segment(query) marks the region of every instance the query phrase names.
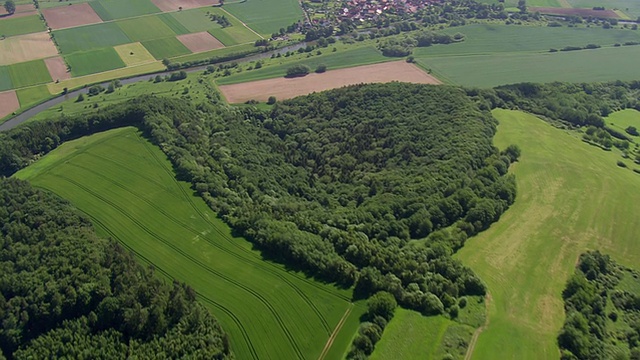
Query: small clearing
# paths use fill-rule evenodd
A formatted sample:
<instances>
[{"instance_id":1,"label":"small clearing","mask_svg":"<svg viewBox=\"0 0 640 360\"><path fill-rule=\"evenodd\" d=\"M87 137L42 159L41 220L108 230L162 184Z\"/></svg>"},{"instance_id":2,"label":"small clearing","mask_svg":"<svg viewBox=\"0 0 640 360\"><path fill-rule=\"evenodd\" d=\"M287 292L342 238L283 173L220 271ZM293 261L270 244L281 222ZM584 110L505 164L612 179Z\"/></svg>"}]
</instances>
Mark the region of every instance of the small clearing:
<instances>
[{"instance_id":1,"label":"small clearing","mask_svg":"<svg viewBox=\"0 0 640 360\"><path fill-rule=\"evenodd\" d=\"M0 106L0 119L1 119L19 109L20 105L18 98L15 91L7 91L5 92L0 92L0 104L3 106Z\"/></svg>"},{"instance_id":2,"label":"small clearing","mask_svg":"<svg viewBox=\"0 0 640 360\"><path fill-rule=\"evenodd\" d=\"M69 79L71 76L70 72L67 71L67 66L62 57L56 56L57 57L48 58L44 60L46 66L51 76L54 81L58 80L62 80Z\"/></svg>"},{"instance_id":3,"label":"small clearing","mask_svg":"<svg viewBox=\"0 0 640 360\"><path fill-rule=\"evenodd\" d=\"M0 41L0 65L7 65L22 62L50 57L58 55L58 51L49 36L48 32L41 32L11 37Z\"/></svg>"},{"instance_id":4,"label":"small clearing","mask_svg":"<svg viewBox=\"0 0 640 360\"><path fill-rule=\"evenodd\" d=\"M177 36L177 39L186 47L192 52L195 53L213 50L225 47L222 43L208 32L200 32L198 33L188 34Z\"/></svg>"},{"instance_id":5,"label":"small clearing","mask_svg":"<svg viewBox=\"0 0 640 360\"><path fill-rule=\"evenodd\" d=\"M237 84L219 86L220 90L229 103L239 103L251 100L266 101L270 96L274 96L279 100L292 98L298 96L345 86L366 83L383 83L395 81L426 84L442 84L439 80L423 71L415 65L402 61L390 62L329 71L321 74L313 73L303 77L291 78L284 77Z\"/></svg>"},{"instance_id":6,"label":"small clearing","mask_svg":"<svg viewBox=\"0 0 640 360\"><path fill-rule=\"evenodd\" d=\"M151 0L154 5L164 12L169 12L209 6L218 5L220 1L216 0Z\"/></svg>"},{"instance_id":7,"label":"small clearing","mask_svg":"<svg viewBox=\"0 0 640 360\"><path fill-rule=\"evenodd\" d=\"M74 27L91 24L101 23L102 19L98 15L88 3L83 3L81 4L77 4L47 9L43 9L42 13L46 20L49 27L55 30L60 29Z\"/></svg>"}]
</instances>

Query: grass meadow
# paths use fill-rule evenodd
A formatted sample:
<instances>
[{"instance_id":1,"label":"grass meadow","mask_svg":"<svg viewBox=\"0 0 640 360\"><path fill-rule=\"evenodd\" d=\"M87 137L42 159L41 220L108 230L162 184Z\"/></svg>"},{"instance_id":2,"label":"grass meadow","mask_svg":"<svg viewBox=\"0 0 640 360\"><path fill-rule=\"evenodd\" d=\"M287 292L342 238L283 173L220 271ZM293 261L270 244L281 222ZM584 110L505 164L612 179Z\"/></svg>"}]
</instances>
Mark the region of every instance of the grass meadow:
<instances>
[{"instance_id":1,"label":"grass meadow","mask_svg":"<svg viewBox=\"0 0 640 360\"><path fill-rule=\"evenodd\" d=\"M137 130L129 127L106 132L65 144L15 176L29 180L36 186L48 189L69 200L90 217L100 233L118 240L137 255L140 260L154 265L159 274L186 282L197 292L200 301L212 311L230 336L232 349L239 359L317 359L330 335L344 314L350 309L348 332L338 334L350 339L365 308L350 304L349 292L316 282L300 274L287 271L280 265L263 260L246 240L232 236L229 228L213 214L201 198L194 195L188 184L176 180L170 163L160 149L140 137Z\"/></svg>"},{"instance_id":2,"label":"grass meadow","mask_svg":"<svg viewBox=\"0 0 640 360\"><path fill-rule=\"evenodd\" d=\"M116 22L103 23L85 26L60 30L53 32L56 41L62 54L70 54L74 52L110 47L132 42L121 29Z\"/></svg>"},{"instance_id":3,"label":"grass meadow","mask_svg":"<svg viewBox=\"0 0 640 360\"><path fill-rule=\"evenodd\" d=\"M329 49L322 49L323 54L306 58L306 53L302 55L295 55L291 57L284 57L268 60L267 65L258 70L245 71L226 77L216 79L216 83L220 85L225 85L286 76L287 67L297 64L303 64L309 66L312 72L320 63L326 65L329 70L383 62L397 59L394 58L384 57L378 50L370 46L365 46L332 53Z\"/></svg>"},{"instance_id":4,"label":"grass meadow","mask_svg":"<svg viewBox=\"0 0 640 360\"><path fill-rule=\"evenodd\" d=\"M255 49L255 46L251 43L252 44L235 45L237 46L221 48L199 53L185 55L177 57L173 59L177 62L184 62L197 60L206 59L213 57L217 57L231 54L243 52Z\"/></svg>"},{"instance_id":5,"label":"grass meadow","mask_svg":"<svg viewBox=\"0 0 640 360\"><path fill-rule=\"evenodd\" d=\"M100 17L102 20L107 21L133 17L162 12L151 1L147 0L126 1L124 0L101 0L97 1L90 1L89 4Z\"/></svg>"},{"instance_id":6,"label":"grass meadow","mask_svg":"<svg viewBox=\"0 0 640 360\"><path fill-rule=\"evenodd\" d=\"M631 126L640 129L640 112L636 110L632 109L626 109L621 111L615 112L606 117L605 121L607 125L621 132L626 134L625 129ZM636 144L640 144L640 138L632 136L627 134Z\"/></svg>"},{"instance_id":7,"label":"grass meadow","mask_svg":"<svg viewBox=\"0 0 640 360\"><path fill-rule=\"evenodd\" d=\"M270 36L273 32L278 32L280 28L284 28L298 21L303 19L303 13L297 0L253 0L240 3L227 4L223 7L228 12L239 19L257 32L265 36Z\"/></svg>"},{"instance_id":8,"label":"grass meadow","mask_svg":"<svg viewBox=\"0 0 640 360\"><path fill-rule=\"evenodd\" d=\"M174 37L166 38L145 41L141 43L157 60L161 60L165 58L170 58L188 54L190 54L190 52L178 39Z\"/></svg>"},{"instance_id":9,"label":"grass meadow","mask_svg":"<svg viewBox=\"0 0 640 360\"><path fill-rule=\"evenodd\" d=\"M45 31L46 28L43 22L38 15L32 15L21 17L4 19L0 21L0 36L3 35L7 37L32 33Z\"/></svg>"},{"instance_id":10,"label":"grass meadow","mask_svg":"<svg viewBox=\"0 0 640 360\"><path fill-rule=\"evenodd\" d=\"M173 16L176 13L163 13L156 16L167 25L175 34L179 35L188 34L190 31L180 22Z\"/></svg>"},{"instance_id":11,"label":"grass meadow","mask_svg":"<svg viewBox=\"0 0 640 360\"><path fill-rule=\"evenodd\" d=\"M637 220L640 197L640 176L630 170L639 167L627 161L629 168L617 167L616 162L622 159L617 151L607 152L582 142L575 132L555 128L534 116L518 111L494 110L493 114L500 121L494 143L500 150L511 144L517 144L522 150L521 158L510 170L516 177L518 193L515 202L503 215L499 221L477 236L468 240L456 256L484 280L493 299L488 310L488 327L479 336L472 359L495 359L498 354L501 359L557 359L559 355L556 338L565 318L561 294L580 254L589 249L600 250L625 266L637 268L640 263L640 244L637 240L640 224Z\"/></svg>"},{"instance_id":12,"label":"grass meadow","mask_svg":"<svg viewBox=\"0 0 640 360\"><path fill-rule=\"evenodd\" d=\"M188 31L185 33L193 33L205 31L215 28L222 28L216 21L212 21L206 13L211 12L212 8L208 7L206 8L199 8L186 10L165 14L166 15L184 27Z\"/></svg>"},{"instance_id":13,"label":"grass meadow","mask_svg":"<svg viewBox=\"0 0 640 360\"><path fill-rule=\"evenodd\" d=\"M232 26L224 28L219 27L215 27L209 30L212 35L220 40L225 46L229 46L251 42L259 39L260 37L249 28L242 24L242 22L225 10L229 4L224 9L220 8L209 8L205 10L213 14L224 16L228 19ZM204 11L201 8L200 11ZM247 25L251 27L248 23Z\"/></svg>"},{"instance_id":14,"label":"grass meadow","mask_svg":"<svg viewBox=\"0 0 640 360\"><path fill-rule=\"evenodd\" d=\"M32 61L9 65L8 70L13 88L18 88L50 82L53 80L43 60L34 60Z\"/></svg>"},{"instance_id":15,"label":"grass meadow","mask_svg":"<svg viewBox=\"0 0 640 360\"><path fill-rule=\"evenodd\" d=\"M69 66L73 76L81 76L98 73L110 70L121 68L126 66L125 62L120 57L114 48L104 48L95 50L83 52L78 52L65 56L65 60Z\"/></svg>"}]
</instances>

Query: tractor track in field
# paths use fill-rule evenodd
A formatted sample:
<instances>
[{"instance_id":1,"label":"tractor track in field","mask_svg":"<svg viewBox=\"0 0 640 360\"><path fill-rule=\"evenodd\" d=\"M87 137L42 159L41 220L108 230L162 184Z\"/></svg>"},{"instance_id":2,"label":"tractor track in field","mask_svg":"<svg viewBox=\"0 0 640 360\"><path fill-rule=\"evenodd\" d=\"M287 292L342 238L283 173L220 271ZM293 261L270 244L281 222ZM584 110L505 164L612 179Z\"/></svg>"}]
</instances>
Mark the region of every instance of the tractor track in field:
<instances>
[{"instance_id":1,"label":"tractor track in field","mask_svg":"<svg viewBox=\"0 0 640 360\"><path fill-rule=\"evenodd\" d=\"M252 358L258 360L259 358L254 346L246 330L238 318L227 308L223 305L215 301L199 292L195 291L198 297L205 302L219 309L229 316L239 329L251 353ZM115 240L118 244L122 246L149 265L151 265L171 280L176 281L176 279L161 267L151 261L128 245L124 242L98 219L86 213L84 214L97 224Z\"/></svg>"},{"instance_id":2,"label":"tractor track in field","mask_svg":"<svg viewBox=\"0 0 640 360\"><path fill-rule=\"evenodd\" d=\"M354 308L354 304L350 302L349 306L338 323L335 328L324 347L318 359L319 360L324 360L324 359L331 348L335 339L342 328L346 320L349 316Z\"/></svg>"},{"instance_id":3,"label":"tractor track in field","mask_svg":"<svg viewBox=\"0 0 640 360\"><path fill-rule=\"evenodd\" d=\"M165 171L170 177L179 190L181 191L196 213L206 222L212 225L212 228L224 239L232 245L255 260L264 261L253 252L245 248L238 244L231 238L220 230L213 224L212 224L207 216L199 210L193 202L191 194L188 194L178 182L175 177L173 170L166 167L165 165L149 147L148 141L142 138L136 133L139 140L156 161ZM346 301L351 302L350 298L346 296L334 293L319 285L315 282L294 273L288 273L292 276L328 294L339 298ZM281 269L275 265L269 262L265 264L277 270ZM265 266L264 264L260 264L260 266Z\"/></svg>"},{"instance_id":4,"label":"tractor track in field","mask_svg":"<svg viewBox=\"0 0 640 360\"><path fill-rule=\"evenodd\" d=\"M475 349L475 346L480 335L489 325L489 307L492 300L491 294L487 293L485 300L485 306L486 318L484 323L482 326L475 330L470 341L465 355L464 360L471 360L471 358Z\"/></svg>"},{"instance_id":5,"label":"tractor track in field","mask_svg":"<svg viewBox=\"0 0 640 360\"><path fill-rule=\"evenodd\" d=\"M330 330L328 323L317 307L311 301L306 294L295 285L283 276L270 268L263 266L256 261L244 257L216 243L205 238L207 242L219 250L228 254L249 266L253 266L270 274L278 278L291 287L316 314L328 334ZM164 215L167 219L180 227L184 230L190 232L196 236L201 236L202 233L189 225L179 220L162 208L147 199L132 191L125 185L89 168L77 164L67 163L67 165L81 169L94 175L120 188L134 197L143 202L158 212Z\"/></svg>"},{"instance_id":6,"label":"tractor track in field","mask_svg":"<svg viewBox=\"0 0 640 360\"><path fill-rule=\"evenodd\" d=\"M181 255L204 270L230 283L252 295L266 307L274 318L289 341L299 359L304 359L304 356L293 336L281 317L270 302L259 293L251 288L232 278L214 269L182 250L177 246L164 239L143 224L132 216L126 215L126 211L118 205L108 199L76 181L62 175L51 174L51 176L57 177L74 185L96 198L109 205L118 211L150 236Z\"/></svg>"}]
</instances>

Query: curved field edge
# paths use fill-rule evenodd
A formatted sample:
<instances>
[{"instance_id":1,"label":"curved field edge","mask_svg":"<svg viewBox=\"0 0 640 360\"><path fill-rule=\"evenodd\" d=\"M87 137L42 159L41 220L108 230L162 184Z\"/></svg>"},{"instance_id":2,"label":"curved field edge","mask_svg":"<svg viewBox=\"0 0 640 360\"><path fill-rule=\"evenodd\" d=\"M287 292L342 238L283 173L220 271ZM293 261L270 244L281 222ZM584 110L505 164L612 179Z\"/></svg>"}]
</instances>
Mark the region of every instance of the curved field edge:
<instances>
[{"instance_id":1,"label":"curved field edge","mask_svg":"<svg viewBox=\"0 0 640 360\"><path fill-rule=\"evenodd\" d=\"M510 144L516 144L522 149L522 156L511 170L516 176L518 195L514 204L491 228L474 238L468 240L457 256L486 282L493 299L489 309L489 325L479 336L472 359L557 359L559 355L556 338L564 320L564 314L561 293L568 278L572 273L579 254L588 249L596 249L609 254L617 261L627 266L636 267L640 260L640 243L635 240L640 228L636 204L640 203L640 175L616 165L619 155L592 147L582 141L573 133L555 128L536 117L519 111L494 110L493 114L500 122L494 142L497 147L504 148Z\"/></svg>"},{"instance_id":2,"label":"curved field edge","mask_svg":"<svg viewBox=\"0 0 640 360\"><path fill-rule=\"evenodd\" d=\"M122 128L68 142L33 165L16 174L18 178L29 179L34 185L52 190L67 199L91 217L99 230L120 241L144 261L153 264L160 274L186 282L196 290L200 299L214 314L230 334L232 349L239 358L317 358L350 304L347 291L312 281L299 274L285 271L282 266L262 260L246 240L232 237L229 228L216 219L202 199L192 195L188 184L176 181L169 162L159 148L140 138L135 128ZM359 317L364 310L357 306L345 322L335 342L336 346L343 347L357 329ZM345 349L330 348L330 352L343 354Z\"/></svg>"}]
</instances>

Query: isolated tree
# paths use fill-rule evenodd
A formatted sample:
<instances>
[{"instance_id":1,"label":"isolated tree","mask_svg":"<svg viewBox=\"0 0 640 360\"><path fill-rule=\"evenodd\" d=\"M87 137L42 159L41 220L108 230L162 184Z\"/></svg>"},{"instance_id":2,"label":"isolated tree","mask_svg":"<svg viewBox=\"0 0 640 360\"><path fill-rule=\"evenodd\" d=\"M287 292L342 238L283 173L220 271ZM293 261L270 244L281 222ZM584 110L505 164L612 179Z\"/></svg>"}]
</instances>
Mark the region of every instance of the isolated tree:
<instances>
[{"instance_id":1,"label":"isolated tree","mask_svg":"<svg viewBox=\"0 0 640 360\"><path fill-rule=\"evenodd\" d=\"M4 2L4 7L8 14L14 14L16 9L15 2L12 0L8 0Z\"/></svg>"},{"instance_id":2,"label":"isolated tree","mask_svg":"<svg viewBox=\"0 0 640 360\"><path fill-rule=\"evenodd\" d=\"M315 72L318 73L322 73L326 72L327 68L328 67L324 64L319 64L316 69Z\"/></svg>"},{"instance_id":3,"label":"isolated tree","mask_svg":"<svg viewBox=\"0 0 640 360\"><path fill-rule=\"evenodd\" d=\"M271 105L275 104L277 100L275 96L270 96L268 99L267 104L270 105Z\"/></svg>"}]
</instances>

